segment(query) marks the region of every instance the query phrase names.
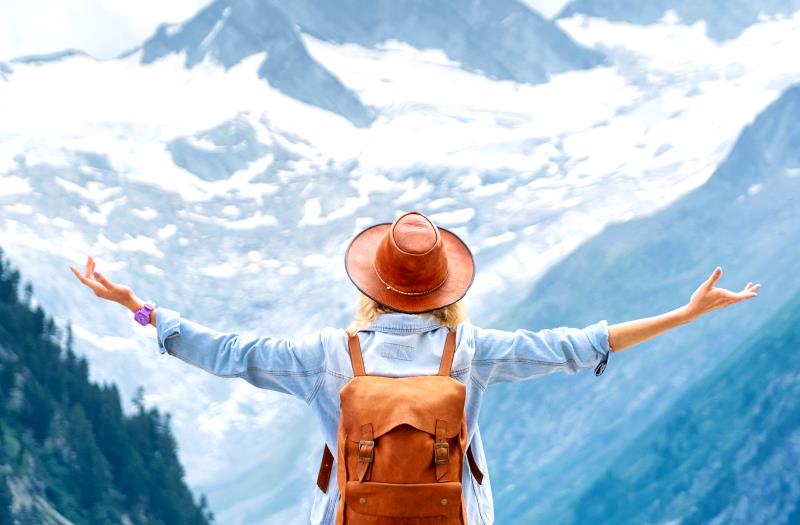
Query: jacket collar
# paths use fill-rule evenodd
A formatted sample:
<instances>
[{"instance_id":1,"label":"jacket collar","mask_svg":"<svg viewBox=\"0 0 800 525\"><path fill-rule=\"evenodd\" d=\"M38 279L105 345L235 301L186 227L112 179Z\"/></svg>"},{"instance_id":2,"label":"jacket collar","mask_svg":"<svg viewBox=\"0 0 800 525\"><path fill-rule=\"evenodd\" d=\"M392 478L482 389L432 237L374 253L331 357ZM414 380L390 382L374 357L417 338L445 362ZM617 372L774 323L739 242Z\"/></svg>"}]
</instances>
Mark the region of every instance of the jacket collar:
<instances>
[{"instance_id":1,"label":"jacket collar","mask_svg":"<svg viewBox=\"0 0 800 525\"><path fill-rule=\"evenodd\" d=\"M400 333L419 332L424 332L436 329L443 326L436 317L430 315L416 314L412 314L397 312L391 312L382 314L363 330Z\"/></svg>"}]
</instances>

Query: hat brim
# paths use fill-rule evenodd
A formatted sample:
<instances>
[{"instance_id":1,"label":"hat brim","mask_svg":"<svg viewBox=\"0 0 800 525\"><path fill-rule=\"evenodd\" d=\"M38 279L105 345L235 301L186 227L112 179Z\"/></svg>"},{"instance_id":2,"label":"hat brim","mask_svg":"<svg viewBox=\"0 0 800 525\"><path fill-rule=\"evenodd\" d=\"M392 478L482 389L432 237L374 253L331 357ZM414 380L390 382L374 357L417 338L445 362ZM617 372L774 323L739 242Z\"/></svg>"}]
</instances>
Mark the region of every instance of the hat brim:
<instances>
[{"instance_id":1,"label":"hat brim","mask_svg":"<svg viewBox=\"0 0 800 525\"><path fill-rule=\"evenodd\" d=\"M349 278L362 293L379 303L404 313L422 313L453 304L464 296L474 280L474 260L470 249L458 236L446 229L437 226L446 250L448 261L448 275L444 283L437 289L427 294L415 295L402 294L389 288L380 280L373 267L373 258L379 242L390 227L392 223L382 223L371 226L359 233L349 244L345 256L345 267Z\"/></svg>"}]
</instances>

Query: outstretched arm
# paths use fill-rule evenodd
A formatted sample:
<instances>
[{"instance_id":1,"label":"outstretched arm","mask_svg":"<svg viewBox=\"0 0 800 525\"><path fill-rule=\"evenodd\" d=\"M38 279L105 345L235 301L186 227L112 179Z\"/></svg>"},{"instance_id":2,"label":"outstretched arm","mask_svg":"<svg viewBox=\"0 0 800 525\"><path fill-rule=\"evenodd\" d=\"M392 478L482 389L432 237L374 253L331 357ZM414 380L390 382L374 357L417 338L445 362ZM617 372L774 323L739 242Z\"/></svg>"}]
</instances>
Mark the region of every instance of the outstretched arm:
<instances>
[{"instance_id":1,"label":"outstretched arm","mask_svg":"<svg viewBox=\"0 0 800 525\"><path fill-rule=\"evenodd\" d=\"M158 317L153 310L150 316L150 323L156 327L159 351L177 357L206 371L221 377L239 377L258 387L292 394L310 403L325 370L324 340L327 336L326 330L298 338L272 337L244 337L237 334L220 332L181 317L179 312L160 306ZM94 261L88 257L85 274L81 274L75 267L71 266L73 272L83 284L92 289L96 296L122 305L135 312L143 305L129 287L115 283L96 271Z\"/></svg>"},{"instance_id":2,"label":"outstretched arm","mask_svg":"<svg viewBox=\"0 0 800 525\"><path fill-rule=\"evenodd\" d=\"M756 296L760 285L749 282L741 292L736 293L723 288L718 288L714 286L719 279L722 273L721 267L717 267L708 279L701 284L692 295L687 304L664 314L620 323L608 326L608 341L613 352L618 352L626 348L636 345L677 326L691 322L706 313Z\"/></svg>"},{"instance_id":3,"label":"outstretched arm","mask_svg":"<svg viewBox=\"0 0 800 525\"><path fill-rule=\"evenodd\" d=\"M717 267L708 279L697 288L686 305L661 315L610 325L604 319L584 328L562 327L545 329L534 332L526 329L510 331L473 327L472 333L475 339L476 355L472 362L477 372L475 377L484 385L528 379L557 371L572 373L588 368L594 368L596 376L602 374L610 351L616 352L642 342L676 326L690 322L706 313L757 295L759 284L748 283L742 292L736 293L714 286L721 274L721 268Z\"/></svg>"}]
</instances>

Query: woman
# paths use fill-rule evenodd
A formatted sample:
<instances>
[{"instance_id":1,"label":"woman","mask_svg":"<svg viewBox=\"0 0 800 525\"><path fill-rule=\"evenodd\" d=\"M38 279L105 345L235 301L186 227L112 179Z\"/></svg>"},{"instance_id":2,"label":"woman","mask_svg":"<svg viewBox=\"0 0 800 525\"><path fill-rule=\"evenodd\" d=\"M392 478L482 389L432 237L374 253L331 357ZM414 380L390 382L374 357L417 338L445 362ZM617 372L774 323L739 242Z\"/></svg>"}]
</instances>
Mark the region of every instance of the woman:
<instances>
[{"instance_id":1,"label":"woman","mask_svg":"<svg viewBox=\"0 0 800 525\"><path fill-rule=\"evenodd\" d=\"M221 377L240 377L258 387L293 394L308 403L320 424L328 449L337 450L341 388L353 378L354 366L348 346L349 334L356 334L366 375L397 377L433 375L444 355L443 346L450 331L457 333L450 376L466 386L464 412L472 464L462 460L461 488L467 524L492 524L494 517L490 483L477 419L484 390L492 384L533 378L559 370L572 374L591 367L601 375L610 352L618 352L716 309L756 296L760 285L749 283L739 294L714 286L722 274L719 267L694 291L686 305L657 316L611 325L603 320L581 329L562 327L533 332L522 328L513 332L480 328L471 324L461 301L474 280L473 256L465 243L452 232L438 227L423 214L411 210L390 223L377 224L360 232L351 242L344 257L348 277L362 293L353 323L345 330L327 327L316 333L298 338L257 337L253 339L216 331L182 318L176 310L145 305L128 287L114 283L95 270L95 262L88 257L85 274L71 267L77 278L101 298L116 302L135 312L140 322L156 326L159 349ZM337 468L330 469L330 455L323 462L310 522L322 524L342 523L336 515L340 488L336 480Z\"/></svg>"}]
</instances>

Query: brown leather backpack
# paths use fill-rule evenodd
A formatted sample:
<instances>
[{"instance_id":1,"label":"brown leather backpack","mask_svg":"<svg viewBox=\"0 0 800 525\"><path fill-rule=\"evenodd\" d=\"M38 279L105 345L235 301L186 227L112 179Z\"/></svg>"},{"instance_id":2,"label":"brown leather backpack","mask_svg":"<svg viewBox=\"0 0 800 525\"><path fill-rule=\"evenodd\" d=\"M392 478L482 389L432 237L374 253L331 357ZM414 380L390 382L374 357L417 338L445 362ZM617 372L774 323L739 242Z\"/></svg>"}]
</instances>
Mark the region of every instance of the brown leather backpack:
<instances>
[{"instance_id":1,"label":"brown leather backpack","mask_svg":"<svg viewBox=\"0 0 800 525\"><path fill-rule=\"evenodd\" d=\"M466 386L450 376L455 349L455 331L449 331L437 375L405 377L366 376L358 336L350 333L348 343L354 376L340 391L341 410L338 434L338 458L337 475L340 492L336 521L336 525L441 525L467 525L467 515L462 493L462 469L465 451L472 474L480 484L483 476L467 446L467 425L464 411ZM333 461L332 454L326 445L317 482L320 489L326 492Z\"/></svg>"}]
</instances>

